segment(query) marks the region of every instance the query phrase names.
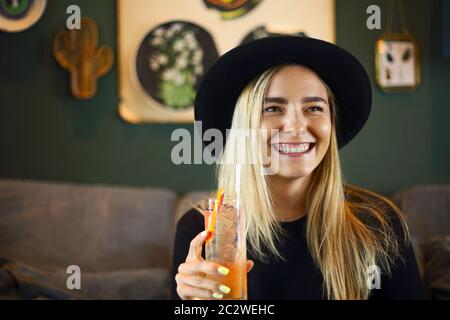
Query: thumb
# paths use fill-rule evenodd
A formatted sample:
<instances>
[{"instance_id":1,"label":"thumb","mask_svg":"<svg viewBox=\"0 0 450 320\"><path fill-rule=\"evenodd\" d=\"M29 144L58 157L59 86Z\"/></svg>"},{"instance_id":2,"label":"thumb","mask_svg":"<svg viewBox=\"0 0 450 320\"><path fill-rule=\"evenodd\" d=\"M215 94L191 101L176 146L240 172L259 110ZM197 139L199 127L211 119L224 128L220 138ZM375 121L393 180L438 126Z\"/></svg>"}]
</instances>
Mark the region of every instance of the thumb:
<instances>
[{"instance_id":1,"label":"thumb","mask_svg":"<svg viewBox=\"0 0 450 320\"><path fill-rule=\"evenodd\" d=\"M247 273L250 272L254 265L254 262L251 260L247 260Z\"/></svg>"}]
</instances>

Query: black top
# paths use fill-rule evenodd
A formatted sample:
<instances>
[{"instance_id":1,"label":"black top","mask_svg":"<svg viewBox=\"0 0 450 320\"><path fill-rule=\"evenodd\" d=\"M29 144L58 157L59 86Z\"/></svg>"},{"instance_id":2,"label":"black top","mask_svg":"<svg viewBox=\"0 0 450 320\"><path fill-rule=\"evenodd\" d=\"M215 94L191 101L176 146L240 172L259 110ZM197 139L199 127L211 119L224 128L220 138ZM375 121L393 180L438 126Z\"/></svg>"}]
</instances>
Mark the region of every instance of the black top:
<instances>
[{"instance_id":1,"label":"black top","mask_svg":"<svg viewBox=\"0 0 450 320\"><path fill-rule=\"evenodd\" d=\"M248 249L247 258L254 261L254 266L248 275L248 300L263 300L268 299L283 300L312 299L316 300L323 299L323 278L319 268L314 263L308 248L306 238L306 225L307 217L306 216L291 222L280 223L287 232L286 241L280 242L280 252L286 261L274 259L267 263L263 263L254 257ZM390 276L381 274L381 288L372 290L369 299L425 299L425 292L418 269L413 250L410 244L402 244L400 248L400 255L403 259L404 263L397 259L394 265ZM198 211L192 209L181 218L177 225L174 247L171 299L180 299L176 291L175 277L179 265L184 262L188 253L190 241L199 233L204 230L204 218ZM401 232L400 226L394 226L396 233Z\"/></svg>"}]
</instances>

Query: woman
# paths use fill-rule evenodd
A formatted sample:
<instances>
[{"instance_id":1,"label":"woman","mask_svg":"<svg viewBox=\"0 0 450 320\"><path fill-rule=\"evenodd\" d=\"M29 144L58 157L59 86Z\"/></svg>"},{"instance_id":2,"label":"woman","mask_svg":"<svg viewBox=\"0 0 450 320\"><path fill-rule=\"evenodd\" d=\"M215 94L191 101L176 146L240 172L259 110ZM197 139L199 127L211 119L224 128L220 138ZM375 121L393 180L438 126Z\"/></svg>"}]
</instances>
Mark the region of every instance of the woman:
<instances>
[{"instance_id":1,"label":"woman","mask_svg":"<svg viewBox=\"0 0 450 320\"><path fill-rule=\"evenodd\" d=\"M341 173L338 150L356 136L368 118L371 106L371 85L364 68L351 54L332 44L312 38L288 37L275 37L260 40L235 48L220 58L207 72L198 90L195 107L196 119L203 122L203 129L216 128L225 133L225 129L271 129L265 142L272 159L278 158L278 170L272 175L262 175L262 160L242 170L240 194L247 221L248 273L248 299L415 299L425 297L406 225L400 212L390 201L372 192L344 184ZM194 209L182 216L178 224L173 257L173 298L190 299L225 299L230 288L206 278L205 274L225 276L229 270L202 257L202 246L206 237L202 215ZM239 154L248 163L260 158L264 146L253 136L246 137L242 148L237 148L244 138L231 133L227 138L222 162L234 161ZM234 193L235 169L228 165L219 165L218 186ZM368 285L369 270L375 267L381 271L381 282L374 288Z\"/></svg>"}]
</instances>

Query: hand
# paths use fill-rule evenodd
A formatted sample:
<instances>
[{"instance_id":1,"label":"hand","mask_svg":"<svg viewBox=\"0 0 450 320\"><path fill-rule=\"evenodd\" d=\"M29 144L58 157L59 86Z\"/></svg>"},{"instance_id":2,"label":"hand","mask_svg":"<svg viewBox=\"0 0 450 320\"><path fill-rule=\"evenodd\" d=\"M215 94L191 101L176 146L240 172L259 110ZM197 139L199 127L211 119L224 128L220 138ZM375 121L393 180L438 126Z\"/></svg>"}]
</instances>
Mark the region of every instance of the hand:
<instances>
[{"instance_id":1,"label":"hand","mask_svg":"<svg viewBox=\"0 0 450 320\"><path fill-rule=\"evenodd\" d=\"M213 276L224 276L228 274L229 270L217 263L203 259L201 255L203 244L207 238L208 234L207 230L200 233L191 241L189 251L186 259L184 263L180 264L175 278L177 285L177 292L181 299L185 300L190 299L222 299L224 294L229 293L230 288L227 287L216 281L206 278L206 275ZM254 264L252 260L247 260L247 273L251 270Z\"/></svg>"}]
</instances>

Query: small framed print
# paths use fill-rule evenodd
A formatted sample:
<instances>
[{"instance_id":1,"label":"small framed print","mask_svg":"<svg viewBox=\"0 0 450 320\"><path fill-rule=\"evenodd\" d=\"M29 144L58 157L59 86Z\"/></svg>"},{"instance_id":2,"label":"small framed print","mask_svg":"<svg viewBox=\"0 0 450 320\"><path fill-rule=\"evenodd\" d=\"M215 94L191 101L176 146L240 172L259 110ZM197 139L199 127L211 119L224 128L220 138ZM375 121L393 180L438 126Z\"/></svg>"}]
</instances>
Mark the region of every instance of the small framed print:
<instances>
[{"instance_id":1,"label":"small framed print","mask_svg":"<svg viewBox=\"0 0 450 320\"><path fill-rule=\"evenodd\" d=\"M420 75L419 50L416 42L413 37L408 34L384 34L376 41L375 58L375 63L376 81L378 85L383 91L388 93L395 92L414 92L421 82Z\"/></svg>"},{"instance_id":2,"label":"small framed print","mask_svg":"<svg viewBox=\"0 0 450 320\"><path fill-rule=\"evenodd\" d=\"M34 25L42 16L46 8L47 0L0 0L0 31L14 33L23 31Z\"/></svg>"}]
</instances>

